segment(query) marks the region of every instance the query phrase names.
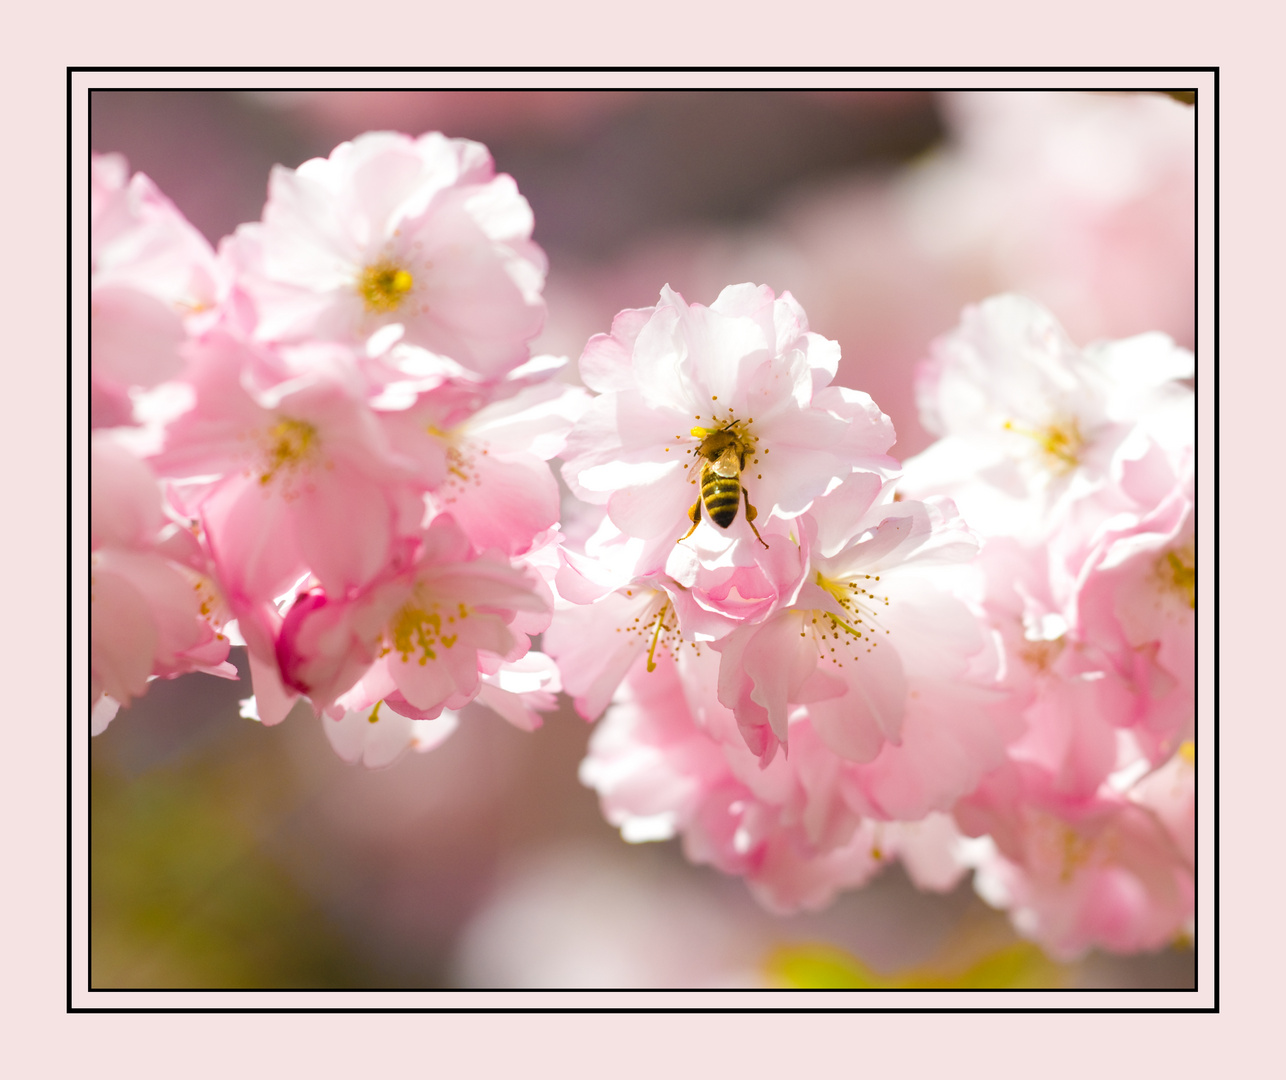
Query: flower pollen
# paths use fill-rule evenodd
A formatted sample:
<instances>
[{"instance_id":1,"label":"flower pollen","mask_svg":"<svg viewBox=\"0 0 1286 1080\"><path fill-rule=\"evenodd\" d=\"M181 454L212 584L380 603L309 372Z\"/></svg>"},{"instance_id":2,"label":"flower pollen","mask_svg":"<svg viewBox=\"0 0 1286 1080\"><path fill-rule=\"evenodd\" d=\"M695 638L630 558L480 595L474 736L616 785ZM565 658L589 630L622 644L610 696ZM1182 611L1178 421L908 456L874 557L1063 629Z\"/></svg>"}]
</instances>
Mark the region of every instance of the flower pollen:
<instances>
[{"instance_id":1,"label":"flower pollen","mask_svg":"<svg viewBox=\"0 0 1286 1080\"><path fill-rule=\"evenodd\" d=\"M717 462L730 448L742 464L742 469L747 464L757 462L758 437L750 429L753 419L723 418L711 415L712 427L696 426L691 428L689 434L700 442L689 450L698 460Z\"/></svg>"},{"instance_id":2,"label":"flower pollen","mask_svg":"<svg viewBox=\"0 0 1286 1080\"><path fill-rule=\"evenodd\" d=\"M1163 589L1185 599L1190 609L1195 609L1195 550L1191 542L1182 548L1168 552L1156 563L1156 572Z\"/></svg>"},{"instance_id":3,"label":"flower pollen","mask_svg":"<svg viewBox=\"0 0 1286 1080\"><path fill-rule=\"evenodd\" d=\"M470 609L462 602L458 604L456 613L447 613L444 618L442 606L438 601L423 599L418 588L415 595L393 616L386 631L386 643L380 655L397 652L404 664L416 655L421 666L439 658L435 647L450 649L455 645L459 634L446 632L446 628L467 617Z\"/></svg>"},{"instance_id":4,"label":"flower pollen","mask_svg":"<svg viewBox=\"0 0 1286 1080\"><path fill-rule=\"evenodd\" d=\"M836 646L827 644L827 639L838 642L845 642L856 650L850 658L857 662L863 643L867 652L878 646L875 634L879 627L876 612L876 604L889 605L888 597L877 596L855 581L831 580L818 571L815 583L830 594L851 617L847 621L829 612L818 610L811 611L811 623L821 656L843 667L836 655ZM840 636L841 630L850 636L844 640ZM863 575L863 580L871 580L871 575ZM879 581L878 575L872 580Z\"/></svg>"},{"instance_id":5,"label":"flower pollen","mask_svg":"<svg viewBox=\"0 0 1286 1080\"><path fill-rule=\"evenodd\" d=\"M651 605L624 626L617 628L617 632L636 636L641 640L649 640L646 669L650 672L656 669L655 656L658 648L677 661L680 649L684 642L673 607L663 592L657 592L653 601L660 600L660 606L654 613ZM691 646L699 654L700 650L696 643L692 641Z\"/></svg>"},{"instance_id":6,"label":"flower pollen","mask_svg":"<svg viewBox=\"0 0 1286 1080\"><path fill-rule=\"evenodd\" d=\"M363 268L356 289L363 299L367 312L385 314L396 310L413 287L415 281L409 271L387 260L383 260Z\"/></svg>"},{"instance_id":7,"label":"flower pollen","mask_svg":"<svg viewBox=\"0 0 1286 1080\"><path fill-rule=\"evenodd\" d=\"M1074 418L1066 421L1056 421L1041 429L1029 429L1007 421L1003 425L1005 430L1027 437L1036 443L1044 457L1047 468L1056 473L1064 473L1080 465L1079 455L1085 444L1077 422Z\"/></svg>"},{"instance_id":8,"label":"flower pollen","mask_svg":"<svg viewBox=\"0 0 1286 1080\"><path fill-rule=\"evenodd\" d=\"M476 473L476 445L460 438L455 431L445 431L434 425L428 425L427 430L430 435L440 440L445 444L446 452L447 477L444 484L442 493L446 503L455 502L458 496L471 484L475 487L481 487L481 482ZM489 451L484 447L480 452L485 456Z\"/></svg>"},{"instance_id":9,"label":"flower pollen","mask_svg":"<svg viewBox=\"0 0 1286 1080\"><path fill-rule=\"evenodd\" d=\"M317 428L309 422L287 417L283 417L268 429L259 483L266 486L281 469L292 473L315 456L317 440Z\"/></svg>"}]
</instances>

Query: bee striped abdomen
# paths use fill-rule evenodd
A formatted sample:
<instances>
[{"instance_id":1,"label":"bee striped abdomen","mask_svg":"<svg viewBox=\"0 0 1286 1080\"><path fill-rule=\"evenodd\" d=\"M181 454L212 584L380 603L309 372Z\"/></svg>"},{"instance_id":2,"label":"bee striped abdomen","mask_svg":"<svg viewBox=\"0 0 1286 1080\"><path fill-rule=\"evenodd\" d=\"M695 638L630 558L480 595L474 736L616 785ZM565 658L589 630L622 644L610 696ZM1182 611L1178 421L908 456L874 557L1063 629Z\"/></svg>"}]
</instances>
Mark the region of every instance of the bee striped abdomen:
<instances>
[{"instance_id":1,"label":"bee striped abdomen","mask_svg":"<svg viewBox=\"0 0 1286 1080\"><path fill-rule=\"evenodd\" d=\"M735 519L741 499L741 486L738 478L721 476L707 464L702 469L701 500L708 517L718 526L725 529L729 527Z\"/></svg>"}]
</instances>

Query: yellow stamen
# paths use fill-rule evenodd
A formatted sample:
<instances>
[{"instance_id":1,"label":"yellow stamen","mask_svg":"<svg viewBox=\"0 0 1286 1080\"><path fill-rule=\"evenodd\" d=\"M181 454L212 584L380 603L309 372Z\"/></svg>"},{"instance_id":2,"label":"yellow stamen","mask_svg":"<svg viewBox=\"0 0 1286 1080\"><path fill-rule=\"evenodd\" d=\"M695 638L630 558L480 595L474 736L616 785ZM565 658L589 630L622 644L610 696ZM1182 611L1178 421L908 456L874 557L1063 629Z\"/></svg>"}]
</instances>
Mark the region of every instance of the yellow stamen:
<instances>
[{"instance_id":1,"label":"yellow stamen","mask_svg":"<svg viewBox=\"0 0 1286 1080\"><path fill-rule=\"evenodd\" d=\"M1195 610L1195 561L1192 544L1181 550L1168 552L1165 557L1170 576L1168 584L1173 590L1186 597L1189 607ZM1165 571L1161 576L1165 579Z\"/></svg>"},{"instance_id":2,"label":"yellow stamen","mask_svg":"<svg viewBox=\"0 0 1286 1080\"><path fill-rule=\"evenodd\" d=\"M311 423L290 418L282 418L268 430L268 445L263 470L258 481L265 486L281 468L292 470L304 461L314 448L318 430Z\"/></svg>"},{"instance_id":3,"label":"yellow stamen","mask_svg":"<svg viewBox=\"0 0 1286 1080\"><path fill-rule=\"evenodd\" d=\"M669 601L667 600L658 613L650 647L648 652L647 671L651 672L655 670L654 654L662 627L664 618L669 606Z\"/></svg>"},{"instance_id":4,"label":"yellow stamen","mask_svg":"<svg viewBox=\"0 0 1286 1080\"><path fill-rule=\"evenodd\" d=\"M1062 867L1060 875L1061 882L1065 883L1070 882L1076 871L1087 861L1091 851L1091 844L1069 827L1063 825L1062 836Z\"/></svg>"},{"instance_id":5,"label":"yellow stamen","mask_svg":"<svg viewBox=\"0 0 1286 1080\"><path fill-rule=\"evenodd\" d=\"M822 573L818 571L816 577L816 584L832 595L837 602L843 605L847 595L842 585L824 577Z\"/></svg>"},{"instance_id":6,"label":"yellow stamen","mask_svg":"<svg viewBox=\"0 0 1286 1080\"><path fill-rule=\"evenodd\" d=\"M1185 740L1179 747L1177 752L1179 757L1187 764L1191 766L1195 764L1195 743L1191 740Z\"/></svg>"},{"instance_id":7,"label":"yellow stamen","mask_svg":"<svg viewBox=\"0 0 1286 1080\"><path fill-rule=\"evenodd\" d=\"M449 649L458 641L458 634L443 634L443 618L438 610L439 604L435 601L425 601L413 596L398 612L390 622L386 631L386 640L392 642L383 650L397 652L404 663L409 661L412 655L419 653L418 663L423 667L430 660L439 658L434 646L440 646ZM464 619L468 610L462 602L459 606L459 617ZM447 623L454 623L454 616L448 616Z\"/></svg>"},{"instance_id":8,"label":"yellow stamen","mask_svg":"<svg viewBox=\"0 0 1286 1080\"><path fill-rule=\"evenodd\" d=\"M1079 454L1085 444L1076 420L1072 419L1064 423L1056 422L1043 429L1037 430L1026 428L1009 421L1004 422L1004 429L1027 437L1035 441L1047 458L1052 459L1050 465L1061 471L1077 467L1079 463Z\"/></svg>"},{"instance_id":9,"label":"yellow stamen","mask_svg":"<svg viewBox=\"0 0 1286 1080\"><path fill-rule=\"evenodd\" d=\"M388 313L396 310L408 292L412 289L414 282L412 275L403 268L386 260L364 267L358 282L358 292L362 296L367 312Z\"/></svg>"},{"instance_id":10,"label":"yellow stamen","mask_svg":"<svg viewBox=\"0 0 1286 1080\"><path fill-rule=\"evenodd\" d=\"M373 708L367 721L372 724L376 723L378 719L378 714L382 701L378 701Z\"/></svg>"}]
</instances>

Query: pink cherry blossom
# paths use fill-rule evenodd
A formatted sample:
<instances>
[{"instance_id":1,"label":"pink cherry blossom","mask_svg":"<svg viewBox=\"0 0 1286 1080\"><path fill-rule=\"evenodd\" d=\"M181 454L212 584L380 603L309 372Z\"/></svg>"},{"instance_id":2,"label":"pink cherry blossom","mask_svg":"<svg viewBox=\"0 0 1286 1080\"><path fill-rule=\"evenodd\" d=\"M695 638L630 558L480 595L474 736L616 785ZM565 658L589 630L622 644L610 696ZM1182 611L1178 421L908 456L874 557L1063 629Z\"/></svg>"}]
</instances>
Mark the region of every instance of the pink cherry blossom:
<instances>
[{"instance_id":1,"label":"pink cherry blossom","mask_svg":"<svg viewBox=\"0 0 1286 1080\"><path fill-rule=\"evenodd\" d=\"M376 769L390 766L410 746L421 752L435 748L447 739L458 727L458 714L447 712L432 720L415 720L401 715L377 703L364 709L351 711L336 707L323 714L320 720L328 740L338 756L352 765L360 761L366 768Z\"/></svg>"},{"instance_id":2,"label":"pink cherry blossom","mask_svg":"<svg viewBox=\"0 0 1286 1080\"><path fill-rule=\"evenodd\" d=\"M951 135L941 149L906 178L901 195L903 226L938 274L954 277L958 293L998 292L1018 288L1052 307L1072 332L1086 339L1120 336L1156 328L1190 345L1193 332L1195 130L1193 109L1157 94L1056 92L958 92L939 96Z\"/></svg>"},{"instance_id":3,"label":"pink cherry blossom","mask_svg":"<svg viewBox=\"0 0 1286 1080\"><path fill-rule=\"evenodd\" d=\"M546 266L545 254L530 240L533 215L510 177L495 174L490 155L482 144L431 133L415 138L389 132L373 132L339 145L327 159L311 159L294 170L275 166L261 223L242 225L226 250L258 312L256 335L264 340L320 339L359 343L384 325L401 324L407 342L448 358L484 378L497 377L528 360L528 342L539 332L545 312L541 296Z\"/></svg>"},{"instance_id":4,"label":"pink cherry blossom","mask_svg":"<svg viewBox=\"0 0 1286 1080\"><path fill-rule=\"evenodd\" d=\"M1191 733L1194 716L1196 573L1193 482L1190 456L1172 491L1152 512L1138 519L1111 519L1105 525L1082 569L1072 603L1073 616L1080 638L1104 651L1115 673L1129 679L1141 703L1135 732L1153 764L1166 760Z\"/></svg>"},{"instance_id":5,"label":"pink cherry blossom","mask_svg":"<svg viewBox=\"0 0 1286 1080\"><path fill-rule=\"evenodd\" d=\"M301 594L287 614L277 642L277 660L285 684L309 697L315 708L323 711L345 695L343 705L354 712L382 700L403 702L413 717L430 719L444 708L458 709L479 694L482 674L496 674L504 662L520 660L530 648L529 634L547 626L549 604L539 580L492 555L475 555L460 528L447 516L435 520L418 543L368 587L354 593L331 595L319 588Z\"/></svg>"},{"instance_id":6,"label":"pink cherry blossom","mask_svg":"<svg viewBox=\"0 0 1286 1080\"><path fill-rule=\"evenodd\" d=\"M340 592L370 583L389 561L396 539L418 529L424 508L411 461L397 456L359 389L341 376L314 374L280 383L271 390L252 393L243 386L252 351L223 332L214 332L192 347L190 379L195 391L195 406L168 426L164 448L152 461L168 476L195 478L185 497L185 510L200 520L226 590L252 603L277 597L310 570L327 589Z\"/></svg>"},{"instance_id":7,"label":"pink cherry blossom","mask_svg":"<svg viewBox=\"0 0 1286 1080\"><path fill-rule=\"evenodd\" d=\"M559 550L562 564L554 577L561 601L543 641L564 669L565 686L583 717L593 720L604 710L621 679L645 654L649 670L662 658L725 637L744 622L760 620L796 595L808 565L787 521L765 526L765 535L782 541L766 549L759 542L723 544L723 553L704 564L695 552L664 537L644 541L624 535L605 515L580 552L567 544ZM685 552L678 560L670 559L680 578L661 571L640 572L643 568L660 563L671 548Z\"/></svg>"},{"instance_id":8,"label":"pink cherry blossom","mask_svg":"<svg viewBox=\"0 0 1286 1080\"><path fill-rule=\"evenodd\" d=\"M1192 376L1192 355L1158 333L1077 349L1050 313L1023 297L1006 294L965 310L960 328L935 343L932 357L918 372L917 394L924 424L943 438L905 464L904 487L910 494L935 493L952 496L971 525L984 536L1011 535L1035 544L1059 531L1088 534L1110 513L1136 508L1121 481L1155 446L1175 459L1191 441L1194 421L1192 392L1180 380Z\"/></svg>"},{"instance_id":9,"label":"pink cherry blossom","mask_svg":"<svg viewBox=\"0 0 1286 1080\"><path fill-rule=\"evenodd\" d=\"M559 521L559 485L547 461L561 451L565 437L586 399L582 390L552 381L524 387L508 397L488 403L475 392L462 394L457 386L424 393L409 408L379 413L382 426L395 450L416 463L416 474L428 492L432 513L449 513L479 549L497 548L512 556L527 553L536 539Z\"/></svg>"},{"instance_id":10,"label":"pink cherry blossom","mask_svg":"<svg viewBox=\"0 0 1286 1080\"><path fill-rule=\"evenodd\" d=\"M1121 733L1139 720L1141 706L1128 679L1113 669L1104 651L1084 642L1076 632L1065 602L1058 600L1050 572L1051 553L1047 547L1026 547L1002 536L986 541L968 589L1003 645L1006 663L1003 683L1022 708L1026 731L1007 751L1013 760L1037 764L1049 773L1052 790L1070 799L1091 797L1112 772L1136 758L1135 746L1121 738Z\"/></svg>"},{"instance_id":11,"label":"pink cherry blossom","mask_svg":"<svg viewBox=\"0 0 1286 1080\"><path fill-rule=\"evenodd\" d=\"M831 752L857 766L851 774L868 815L914 820L933 810L945 810L1003 758L1004 746L1018 734L1013 704L998 685L998 656L974 614L935 578L935 566L970 558L977 545L949 502L851 502L844 488L818 501L803 523L818 534L810 541L809 577L794 601L760 624L745 625L712 646L721 653L719 700L732 709L750 748L767 760L792 735L791 718L804 705L813 730Z\"/></svg>"},{"instance_id":12,"label":"pink cherry blossom","mask_svg":"<svg viewBox=\"0 0 1286 1080\"><path fill-rule=\"evenodd\" d=\"M1176 838L1179 814L1167 821L1147 804L1147 796L1159 794L1159 788L1144 787L1121 794L1106 786L1092 799L1069 801L1053 790L1050 775L1034 765L1017 764L995 771L974 794L961 801L953 813L964 831L971 836L990 835L991 843L982 847L974 884L992 905L1008 909L1018 931L1040 943L1053 957L1070 961L1092 946L1127 953L1159 948L1180 934L1193 913L1194 887L1191 841Z\"/></svg>"},{"instance_id":13,"label":"pink cherry blossom","mask_svg":"<svg viewBox=\"0 0 1286 1080\"><path fill-rule=\"evenodd\" d=\"M859 887L900 854L923 888L949 889L965 870L955 850L959 839L949 819L935 814L911 824L876 821L857 812L848 796L851 767L825 747L803 714L792 720L791 757L777 756L765 768L741 739L734 716L717 699L718 662L714 653L684 653L678 663L665 663L649 674L641 665L629 675L617 700L595 729L580 775L583 782L598 792L606 817L630 843L680 837L687 858L744 878L756 898L768 909L782 913L827 906L841 889Z\"/></svg>"},{"instance_id":14,"label":"pink cherry blossom","mask_svg":"<svg viewBox=\"0 0 1286 1080\"><path fill-rule=\"evenodd\" d=\"M104 729L116 711L103 695L118 707L145 693L150 678L171 677L189 671L203 671L235 678L235 669L226 662L230 643L220 629L227 613L217 610L217 596L190 535L165 517L161 490L148 468L105 433L96 433L92 441L91 554L91 691L95 734Z\"/></svg>"},{"instance_id":15,"label":"pink cherry blossom","mask_svg":"<svg viewBox=\"0 0 1286 1080\"><path fill-rule=\"evenodd\" d=\"M808 331L805 313L787 292L777 299L770 288L746 284L727 287L710 307L689 304L666 286L655 308L620 312L610 334L592 337L580 361L584 383L599 393L568 437L563 474L575 495L592 503L605 505L612 520L625 534L645 539L683 537L693 524L688 511L698 500L701 464L724 444L740 457L745 500L758 511L754 522L740 509L725 536L754 544L752 524L799 517L815 499L856 469L885 470L896 466L885 454L894 439L891 425L866 394L829 385L839 360L838 345ZM697 530L716 528L703 519Z\"/></svg>"},{"instance_id":16,"label":"pink cherry blossom","mask_svg":"<svg viewBox=\"0 0 1286 1080\"><path fill-rule=\"evenodd\" d=\"M180 373L183 363L178 350L190 330L206 322L226 291L225 277L208 242L143 173L128 177L128 165L120 155L91 155L91 335L92 423L100 427L132 422L131 388L151 387Z\"/></svg>"}]
</instances>

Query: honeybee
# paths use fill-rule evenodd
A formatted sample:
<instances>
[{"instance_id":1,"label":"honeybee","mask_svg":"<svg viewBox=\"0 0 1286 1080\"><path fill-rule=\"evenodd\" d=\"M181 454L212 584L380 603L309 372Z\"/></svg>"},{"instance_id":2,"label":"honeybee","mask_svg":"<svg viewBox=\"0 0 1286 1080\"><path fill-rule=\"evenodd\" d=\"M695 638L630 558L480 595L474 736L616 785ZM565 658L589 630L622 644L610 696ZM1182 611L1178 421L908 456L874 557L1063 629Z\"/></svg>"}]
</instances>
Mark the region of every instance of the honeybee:
<instances>
[{"instance_id":1,"label":"honeybee","mask_svg":"<svg viewBox=\"0 0 1286 1080\"><path fill-rule=\"evenodd\" d=\"M746 450L730 426L710 432L705 429L693 429L693 434L703 433L704 437L697 454L701 463L700 480L700 496L688 511L693 526L679 541L689 538L700 523L702 504L710 520L722 529L727 529L735 520L738 508L744 496L746 508L746 520L760 543L768 548L753 523L757 513L740 478L745 466Z\"/></svg>"}]
</instances>

